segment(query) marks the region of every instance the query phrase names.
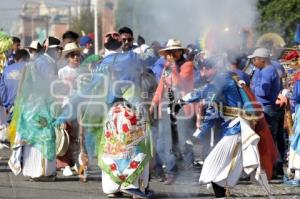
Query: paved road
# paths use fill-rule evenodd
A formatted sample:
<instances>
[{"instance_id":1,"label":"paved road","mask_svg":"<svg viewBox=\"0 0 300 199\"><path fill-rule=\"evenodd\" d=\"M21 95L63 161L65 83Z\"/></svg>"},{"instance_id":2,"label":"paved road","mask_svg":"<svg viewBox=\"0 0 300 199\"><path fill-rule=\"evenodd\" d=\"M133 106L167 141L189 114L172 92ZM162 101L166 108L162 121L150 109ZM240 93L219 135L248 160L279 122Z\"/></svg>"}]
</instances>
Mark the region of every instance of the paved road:
<instances>
[{"instance_id":1,"label":"paved road","mask_svg":"<svg viewBox=\"0 0 300 199\"><path fill-rule=\"evenodd\" d=\"M14 176L10 171L7 165L6 156L5 159L0 160L0 198L27 199L80 199L94 199L106 198L101 189L101 182L100 171L96 165L92 165L89 177L89 181L85 183L79 182L77 177L63 177L61 171L59 171L55 182L31 182L25 179L22 175L18 176ZM157 180L151 180L151 189L156 191L156 198L213 198L212 191L207 190L205 186L201 186L196 183L199 173L190 171L181 173L181 174L173 186L166 186ZM247 181L243 181L233 190L231 190L232 197L237 198L264 198L266 197L260 186L251 183ZM289 187L282 185L280 180L271 182L272 190L274 194L275 198L284 198L288 199L293 198L300 198L300 187Z\"/></svg>"}]
</instances>

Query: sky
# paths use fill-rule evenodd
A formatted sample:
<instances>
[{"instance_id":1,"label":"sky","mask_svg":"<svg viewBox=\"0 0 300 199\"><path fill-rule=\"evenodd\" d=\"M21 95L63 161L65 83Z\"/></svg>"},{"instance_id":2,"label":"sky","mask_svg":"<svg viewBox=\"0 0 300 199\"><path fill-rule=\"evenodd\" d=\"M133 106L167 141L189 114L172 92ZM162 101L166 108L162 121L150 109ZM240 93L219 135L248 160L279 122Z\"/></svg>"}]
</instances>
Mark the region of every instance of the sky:
<instances>
[{"instance_id":1,"label":"sky","mask_svg":"<svg viewBox=\"0 0 300 199\"><path fill-rule=\"evenodd\" d=\"M0 23L0 27L4 29L6 31L11 33L12 27L12 25L16 22L21 11L22 7L25 2L39 2L42 0L0 0L0 17L1 15ZM76 2L80 0L44 0L44 2L48 5L52 7L58 7L72 5L76 5Z\"/></svg>"}]
</instances>

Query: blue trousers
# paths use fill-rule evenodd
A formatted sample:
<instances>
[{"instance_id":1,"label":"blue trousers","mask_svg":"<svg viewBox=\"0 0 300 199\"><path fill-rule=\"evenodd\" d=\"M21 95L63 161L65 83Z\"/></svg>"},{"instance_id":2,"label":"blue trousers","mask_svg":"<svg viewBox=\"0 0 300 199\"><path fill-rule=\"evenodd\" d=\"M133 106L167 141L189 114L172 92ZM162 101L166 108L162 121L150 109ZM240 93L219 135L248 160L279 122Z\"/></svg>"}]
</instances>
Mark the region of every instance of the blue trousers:
<instances>
[{"instance_id":1,"label":"blue trousers","mask_svg":"<svg viewBox=\"0 0 300 199\"><path fill-rule=\"evenodd\" d=\"M172 153L172 136L170 120L168 114L163 112L162 115L162 119L159 119L158 124L158 128L156 142L156 152L158 156L158 161L162 162L166 167L166 175L175 175L177 172L177 166L176 164L178 160L174 153ZM179 119L177 123L178 129L179 146L184 163L188 166L192 165L194 160L193 147L186 144L186 140L191 136L195 129L195 125L191 119Z\"/></svg>"}]
</instances>

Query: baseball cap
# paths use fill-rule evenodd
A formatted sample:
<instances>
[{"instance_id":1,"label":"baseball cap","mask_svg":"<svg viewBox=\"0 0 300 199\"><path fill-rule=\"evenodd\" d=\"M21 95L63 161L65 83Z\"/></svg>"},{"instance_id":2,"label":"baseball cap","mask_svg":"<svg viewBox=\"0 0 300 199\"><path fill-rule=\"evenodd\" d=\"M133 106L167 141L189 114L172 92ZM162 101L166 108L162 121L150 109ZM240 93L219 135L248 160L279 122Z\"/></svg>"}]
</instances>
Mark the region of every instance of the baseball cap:
<instances>
[{"instance_id":1,"label":"baseball cap","mask_svg":"<svg viewBox=\"0 0 300 199\"><path fill-rule=\"evenodd\" d=\"M84 46L89 43L92 43L92 39L88 36L82 36L81 38L80 36L79 44L80 42L80 46Z\"/></svg>"},{"instance_id":2,"label":"baseball cap","mask_svg":"<svg viewBox=\"0 0 300 199\"><path fill-rule=\"evenodd\" d=\"M269 58L271 53L268 49L264 48L257 48L253 53L253 54L248 56L248 58L251 58L249 59L256 57Z\"/></svg>"}]
</instances>

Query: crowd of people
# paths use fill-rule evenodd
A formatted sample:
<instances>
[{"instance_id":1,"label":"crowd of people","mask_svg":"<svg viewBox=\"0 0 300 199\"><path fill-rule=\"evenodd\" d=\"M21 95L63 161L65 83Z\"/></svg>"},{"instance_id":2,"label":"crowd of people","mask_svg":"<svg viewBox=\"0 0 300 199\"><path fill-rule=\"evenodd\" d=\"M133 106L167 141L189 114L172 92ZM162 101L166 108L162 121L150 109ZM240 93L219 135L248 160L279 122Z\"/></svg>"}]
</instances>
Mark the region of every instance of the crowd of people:
<instances>
[{"instance_id":1,"label":"crowd of people","mask_svg":"<svg viewBox=\"0 0 300 199\"><path fill-rule=\"evenodd\" d=\"M109 197L120 197L125 194L135 198L152 198L156 195L149 188L150 179L156 177L165 185L172 185L181 171L201 170L199 183L211 186L217 198L225 198L228 194L228 190L236 185L241 177L249 176L260 184L270 197L272 192L268 183L272 178L283 178L284 184L291 186L300 186L300 108L300 66L289 64L298 60L300 52L296 47L283 56L277 51L283 51L268 41L256 47L239 48L227 45L225 49L200 49L192 43L185 48L179 39L170 39L163 45L154 40L149 46L141 35L134 44L134 33L129 27L123 27L118 30L107 33L103 39L104 48L98 53L93 52L93 38L87 35L81 36L72 31L65 32L60 39L50 35L42 44L35 40L28 46L22 46L19 38L10 36L2 32L0 36L1 63L0 96L0 139L2 147L9 147L11 152L8 164L15 176L21 173L32 181L54 181L58 170L62 170L62 176L78 175L81 181L88 181L89 162L96 157L101 170L103 192ZM196 161L194 153L196 145L201 145L203 162Z\"/></svg>"}]
</instances>

